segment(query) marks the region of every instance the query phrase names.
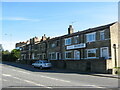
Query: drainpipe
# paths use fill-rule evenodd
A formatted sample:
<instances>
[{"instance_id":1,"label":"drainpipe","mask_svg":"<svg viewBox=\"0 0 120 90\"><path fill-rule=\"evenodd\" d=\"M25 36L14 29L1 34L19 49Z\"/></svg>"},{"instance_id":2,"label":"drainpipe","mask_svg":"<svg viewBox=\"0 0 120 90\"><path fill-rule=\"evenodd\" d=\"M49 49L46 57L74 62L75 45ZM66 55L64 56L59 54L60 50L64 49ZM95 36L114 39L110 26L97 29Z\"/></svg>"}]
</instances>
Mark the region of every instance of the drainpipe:
<instances>
[{"instance_id":1,"label":"drainpipe","mask_svg":"<svg viewBox=\"0 0 120 90\"><path fill-rule=\"evenodd\" d=\"M114 51L115 63L115 67L117 67L117 63L116 56L116 44L113 44Z\"/></svg>"}]
</instances>

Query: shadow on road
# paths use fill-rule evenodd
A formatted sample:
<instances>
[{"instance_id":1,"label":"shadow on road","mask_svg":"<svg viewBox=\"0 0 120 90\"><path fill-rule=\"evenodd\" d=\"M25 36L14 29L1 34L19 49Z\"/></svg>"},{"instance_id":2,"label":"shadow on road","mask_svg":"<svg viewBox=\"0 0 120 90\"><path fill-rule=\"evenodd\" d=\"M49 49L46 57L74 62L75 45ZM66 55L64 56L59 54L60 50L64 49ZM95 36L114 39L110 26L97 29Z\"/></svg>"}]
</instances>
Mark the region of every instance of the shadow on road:
<instances>
[{"instance_id":1,"label":"shadow on road","mask_svg":"<svg viewBox=\"0 0 120 90\"><path fill-rule=\"evenodd\" d=\"M72 73L81 74L88 74L86 75L90 74L88 75L94 74L98 74L96 73L84 72L74 71L66 70L53 68L49 69L45 69L41 70L39 68L35 68L31 65L22 64L14 62L5 62L7 61L1 63L4 65L13 66L14 67L26 70L34 72L40 72L53 73L65 73L74 74Z\"/></svg>"}]
</instances>

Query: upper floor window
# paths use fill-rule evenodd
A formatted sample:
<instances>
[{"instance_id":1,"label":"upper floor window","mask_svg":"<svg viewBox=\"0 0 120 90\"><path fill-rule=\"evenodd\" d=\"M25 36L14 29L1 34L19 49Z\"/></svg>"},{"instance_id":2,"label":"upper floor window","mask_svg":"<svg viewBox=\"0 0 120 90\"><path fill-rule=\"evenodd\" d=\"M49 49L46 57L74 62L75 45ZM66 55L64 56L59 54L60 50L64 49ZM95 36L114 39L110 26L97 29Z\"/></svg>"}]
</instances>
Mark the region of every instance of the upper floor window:
<instances>
[{"instance_id":1,"label":"upper floor window","mask_svg":"<svg viewBox=\"0 0 120 90\"><path fill-rule=\"evenodd\" d=\"M59 46L59 40L56 41L56 46Z\"/></svg>"},{"instance_id":2,"label":"upper floor window","mask_svg":"<svg viewBox=\"0 0 120 90\"><path fill-rule=\"evenodd\" d=\"M52 43L51 46L53 49L55 47L55 43Z\"/></svg>"},{"instance_id":3,"label":"upper floor window","mask_svg":"<svg viewBox=\"0 0 120 90\"><path fill-rule=\"evenodd\" d=\"M34 49L38 49L38 46L37 43L34 47Z\"/></svg>"},{"instance_id":4,"label":"upper floor window","mask_svg":"<svg viewBox=\"0 0 120 90\"><path fill-rule=\"evenodd\" d=\"M105 40L105 38L104 31L101 31L100 34L100 40Z\"/></svg>"},{"instance_id":5,"label":"upper floor window","mask_svg":"<svg viewBox=\"0 0 120 90\"><path fill-rule=\"evenodd\" d=\"M46 44L44 42L42 45L42 48L46 48Z\"/></svg>"},{"instance_id":6,"label":"upper floor window","mask_svg":"<svg viewBox=\"0 0 120 90\"><path fill-rule=\"evenodd\" d=\"M86 34L86 42L92 42L96 40L96 32L92 33Z\"/></svg>"},{"instance_id":7,"label":"upper floor window","mask_svg":"<svg viewBox=\"0 0 120 90\"><path fill-rule=\"evenodd\" d=\"M42 45L40 43L39 48L42 49Z\"/></svg>"},{"instance_id":8,"label":"upper floor window","mask_svg":"<svg viewBox=\"0 0 120 90\"><path fill-rule=\"evenodd\" d=\"M29 50L31 50L31 46L29 46Z\"/></svg>"},{"instance_id":9,"label":"upper floor window","mask_svg":"<svg viewBox=\"0 0 120 90\"><path fill-rule=\"evenodd\" d=\"M65 45L71 45L71 38L67 38L66 40L65 38Z\"/></svg>"},{"instance_id":10,"label":"upper floor window","mask_svg":"<svg viewBox=\"0 0 120 90\"><path fill-rule=\"evenodd\" d=\"M78 43L78 40L79 36L74 36L74 43Z\"/></svg>"}]
</instances>

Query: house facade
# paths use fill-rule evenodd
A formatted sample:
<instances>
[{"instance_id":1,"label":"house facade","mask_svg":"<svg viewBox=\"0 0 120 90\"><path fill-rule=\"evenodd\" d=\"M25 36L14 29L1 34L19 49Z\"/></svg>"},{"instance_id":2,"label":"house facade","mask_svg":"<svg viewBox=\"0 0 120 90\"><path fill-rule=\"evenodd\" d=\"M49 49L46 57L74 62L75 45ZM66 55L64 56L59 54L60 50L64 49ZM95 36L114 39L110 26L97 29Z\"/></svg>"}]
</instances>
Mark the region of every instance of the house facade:
<instances>
[{"instance_id":1,"label":"house facade","mask_svg":"<svg viewBox=\"0 0 120 90\"><path fill-rule=\"evenodd\" d=\"M93 28L83 31L69 34L62 37L62 40L63 44L62 49L63 59L70 59L74 60L89 59L99 59L103 58L106 59L110 59L111 57L111 46L110 42L111 44L110 33L110 26L113 24L108 24L110 25L106 25L101 27Z\"/></svg>"},{"instance_id":2,"label":"house facade","mask_svg":"<svg viewBox=\"0 0 120 90\"><path fill-rule=\"evenodd\" d=\"M48 37L48 38L44 35L41 40L40 38L39 40L34 38L29 40L29 44L28 42L23 45L17 47L21 47L21 57L23 57L22 60L34 60L43 59L50 60L56 68L57 67L66 69L70 69L84 71L88 71L99 72L108 73L113 71L113 67L120 67L119 64L119 50L118 46L120 45L119 41L120 39L119 34L120 32L118 28L118 22L114 22L116 23L113 23L97 27L88 29L83 31L74 32L72 25L69 25L68 30L68 34L61 36L53 38ZM115 45L115 49L114 47Z\"/></svg>"}]
</instances>

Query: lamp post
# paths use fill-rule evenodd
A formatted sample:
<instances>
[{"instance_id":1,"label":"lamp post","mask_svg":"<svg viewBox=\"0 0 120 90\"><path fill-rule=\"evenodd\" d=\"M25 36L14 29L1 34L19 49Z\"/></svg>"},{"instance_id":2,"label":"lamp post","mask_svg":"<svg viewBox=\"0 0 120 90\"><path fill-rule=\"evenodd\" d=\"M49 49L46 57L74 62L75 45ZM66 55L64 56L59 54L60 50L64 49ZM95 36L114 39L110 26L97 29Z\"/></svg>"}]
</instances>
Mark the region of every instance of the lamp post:
<instances>
[{"instance_id":1,"label":"lamp post","mask_svg":"<svg viewBox=\"0 0 120 90\"><path fill-rule=\"evenodd\" d=\"M113 44L114 51L115 63L115 67L117 67L117 63L116 56L116 44Z\"/></svg>"}]
</instances>

